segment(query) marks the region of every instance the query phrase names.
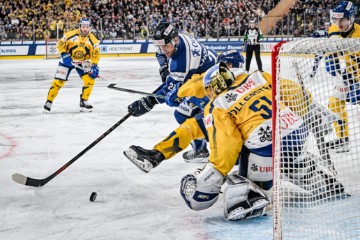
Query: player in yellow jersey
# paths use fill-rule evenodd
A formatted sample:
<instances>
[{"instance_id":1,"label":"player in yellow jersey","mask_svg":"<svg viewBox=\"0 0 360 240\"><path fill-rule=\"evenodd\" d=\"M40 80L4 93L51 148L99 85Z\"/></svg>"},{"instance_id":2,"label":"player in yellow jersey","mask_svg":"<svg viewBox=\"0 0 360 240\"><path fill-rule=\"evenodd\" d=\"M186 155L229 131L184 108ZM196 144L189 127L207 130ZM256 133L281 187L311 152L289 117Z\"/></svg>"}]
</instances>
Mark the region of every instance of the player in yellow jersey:
<instances>
[{"instance_id":1,"label":"player in yellow jersey","mask_svg":"<svg viewBox=\"0 0 360 240\"><path fill-rule=\"evenodd\" d=\"M348 117L346 110L346 102L350 102L357 105L360 101L360 91L358 91L360 79L360 52L345 57L346 69L342 70L340 68L340 64L337 55L341 55L341 53L335 53L326 58L326 70L333 76L340 74L344 80L338 82L329 101L329 109L339 115L340 119L334 123L337 139L328 143L329 147L339 152L345 152L350 151L349 142ZM335 37L346 38L360 38L360 25L355 23L354 20L356 13L355 7L351 1L341 1L336 8L331 11L331 20L333 24L331 29L329 31L329 37L331 38Z\"/></svg>"},{"instance_id":2,"label":"player in yellow jersey","mask_svg":"<svg viewBox=\"0 0 360 240\"><path fill-rule=\"evenodd\" d=\"M90 31L90 18L81 18L79 25L79 29L73 30L66 33L63 38L61 38L57 44L57 48L61 55L62 61L59 62L55 76L48 93L47 100L44 106L44 113L49 112L51 109L53 101L57 96L59 91L64 85L67 80L70 73L74 68L77 72L83 81L83 85L82 92L80 96L80 111L92 111L93 106L88 103L96 78L98 77L99 71L98 63L100 58L100 49L98 40Z\"/></svg>"}]
</instances>

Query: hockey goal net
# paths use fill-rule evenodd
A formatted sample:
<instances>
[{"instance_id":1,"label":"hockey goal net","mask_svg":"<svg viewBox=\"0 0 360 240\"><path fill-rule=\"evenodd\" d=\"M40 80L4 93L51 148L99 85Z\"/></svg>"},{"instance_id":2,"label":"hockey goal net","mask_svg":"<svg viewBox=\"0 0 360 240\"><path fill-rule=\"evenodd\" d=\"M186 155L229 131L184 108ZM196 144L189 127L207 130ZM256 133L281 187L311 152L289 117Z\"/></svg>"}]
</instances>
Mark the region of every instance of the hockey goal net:
<instances>
[{"instance_id":1,"label":"hockey goal net","mask_svg":"<svg viewBox=\"0 0 360 240\"><path fill-rule=\"evenodd\" d=\"M360 39L342 39L308 39L277 44L272 53L273 95L273 109L274 207L274 239L360 239L360 89L358 84L360 80ZM280 108L289 108L299 116L304 128L298 132L298 137L284 138L287 133L283 126L284 122L280 115ZM300 142L302 147L293 147Z\"/></svg>"},{"instance_id":2,"label":"hockey goal net","mask_svg":"<svg viewBox=\"0 0 360 240\"><path fill-rule=\"evenodd\" d=\"M44 59L55 59L60 58L60 54L56 48L57 40L48 40L46 41L45 50L45 55Z\"/></svg>"}]
</instances>

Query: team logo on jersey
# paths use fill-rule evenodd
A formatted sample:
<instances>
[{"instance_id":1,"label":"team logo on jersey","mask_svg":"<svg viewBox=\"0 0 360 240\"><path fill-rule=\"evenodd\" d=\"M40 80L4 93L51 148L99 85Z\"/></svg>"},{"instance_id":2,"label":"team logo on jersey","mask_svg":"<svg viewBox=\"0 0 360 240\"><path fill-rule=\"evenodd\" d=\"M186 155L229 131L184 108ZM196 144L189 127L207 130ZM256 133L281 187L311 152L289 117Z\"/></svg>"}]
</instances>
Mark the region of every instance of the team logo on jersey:
<instances>
[{"instance_id":1,"label":"team logo on jersey","mask_svg":"<svg viewBox=\"0 0 360 240\"><path fill-rule=\"evenodd\" d=\"M271 141L272 141L272 131L270 127L271 126L267 126L265 130L262 126L259 130L260 132L257 134L260 135L260 142Z\"/></svg>"},{"instance_id":2,"label":"team logo on jersey","mask_svg":"<svg viewBox=\"0 0 360 240\"><path fill-rule=\"evenodd\" d=\"M200 52L200 50L199 50L193 49L195 50L191 50L193 56L196 57L201 55Z\"/></svg>"},{"instance_id":3,"label":"team logo on jersey","mask_svg":"<svg viewBox=\"0 0 360 240\"><path fill-rule=\"evenodd\" d=\"M78 59L82 59L84 56L83 52L79 51L77 52L76 52L73 54L74 58Z\"/></svg>"},{"instance_id":4,"label":"team logo on jersey","mask_svg":"<svg viewBox=\"0 0 360 240\"><path fill-rule=\"evenodd\" d=\"M237 94L231 93L227 93L225 97L228 103L235 101L236 101Z\"/></svg>"}]
</instances>

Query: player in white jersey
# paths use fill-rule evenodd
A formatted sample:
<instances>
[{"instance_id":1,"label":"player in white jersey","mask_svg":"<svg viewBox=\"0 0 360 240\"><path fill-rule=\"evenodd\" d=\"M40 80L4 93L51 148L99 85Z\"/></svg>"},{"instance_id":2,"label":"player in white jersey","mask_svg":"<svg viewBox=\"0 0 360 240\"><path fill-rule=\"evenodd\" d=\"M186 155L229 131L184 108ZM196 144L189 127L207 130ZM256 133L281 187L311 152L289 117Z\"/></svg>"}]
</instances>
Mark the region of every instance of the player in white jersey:
<instances>
[{"instance_id":1,"label":"player in white jersey","mask_svg":"<svg viewBox=\"0 0 360 240\"><path fill-rule=\"evenodd\" d=\"M166 100L149 96L142 98L129 105L128 109L134 117L140 116L150 111L156 104L165 102L168 105L176 108L174 115L179 124L183 123L186 119L191 118L203 110L197 104L199 103L193 98L184 98L180 100L177 94L179 88L195 74L200 74L204 72L216 63L217 54L213 51L204 46L196 40L185 35L178 33L178 30L168 23L160 23L154 31L154 43L168 59L169 71L165 81L154 94L166 96ZM195 140L193 144L193 151L184 154L184 157L195 157L199 155L204 155L208 156L208 152L205 140Z\"/></svg>"}]
</instances>

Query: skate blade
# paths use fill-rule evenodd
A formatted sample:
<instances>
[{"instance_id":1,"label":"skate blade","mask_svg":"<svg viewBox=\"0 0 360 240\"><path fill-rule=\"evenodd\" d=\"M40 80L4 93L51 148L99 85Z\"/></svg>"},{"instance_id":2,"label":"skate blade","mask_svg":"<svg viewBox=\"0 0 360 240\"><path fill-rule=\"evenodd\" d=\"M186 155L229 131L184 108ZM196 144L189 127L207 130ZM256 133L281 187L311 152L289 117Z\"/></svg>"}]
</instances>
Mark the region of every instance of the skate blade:
<instances>
[{"instance_id":1,"label":"skate blade","mask_svg":"<svg viewBox=\"0 0 360 240\"><path fill-rule=\"evenodd\" d=\"M51 112L48 110L44 109L43 112L43 114L49 114Z\"/></svg>"},{"instance_id":2,"label":"skate blade","mask_svg":"<svg viewBox=\"0 0 360 240\"><path fill-rule=\"evenodd\" d=\"M184 159L185 162L190 163L207 163L209 162L209 158L207 156L206 158L202 158L190 159L192 160L188 159Z\"/></svg>"},{"instance_id":3,"label":"skate blade","mask_svg":"<svg viewBox=\"0 0 360 240\"><path fill-rule=\"evenodd\" d=\"M92 112L92 109L80 108L80 112Z\"/></svg>"},{"instance_id":4,"label":"skate blade","mask_svg":"<svg viewBox=\"0 0 360 240\"><path fill-rule=\"evenodd\" d=\"M146 173L148 173L152 168L152 166L150 162L146 160L143 161L137 160L137 156L136 152L131 149L124 151L123 153L125 156L127 158L137 167L142 171Z\"/></svg>"}]
</instances>

